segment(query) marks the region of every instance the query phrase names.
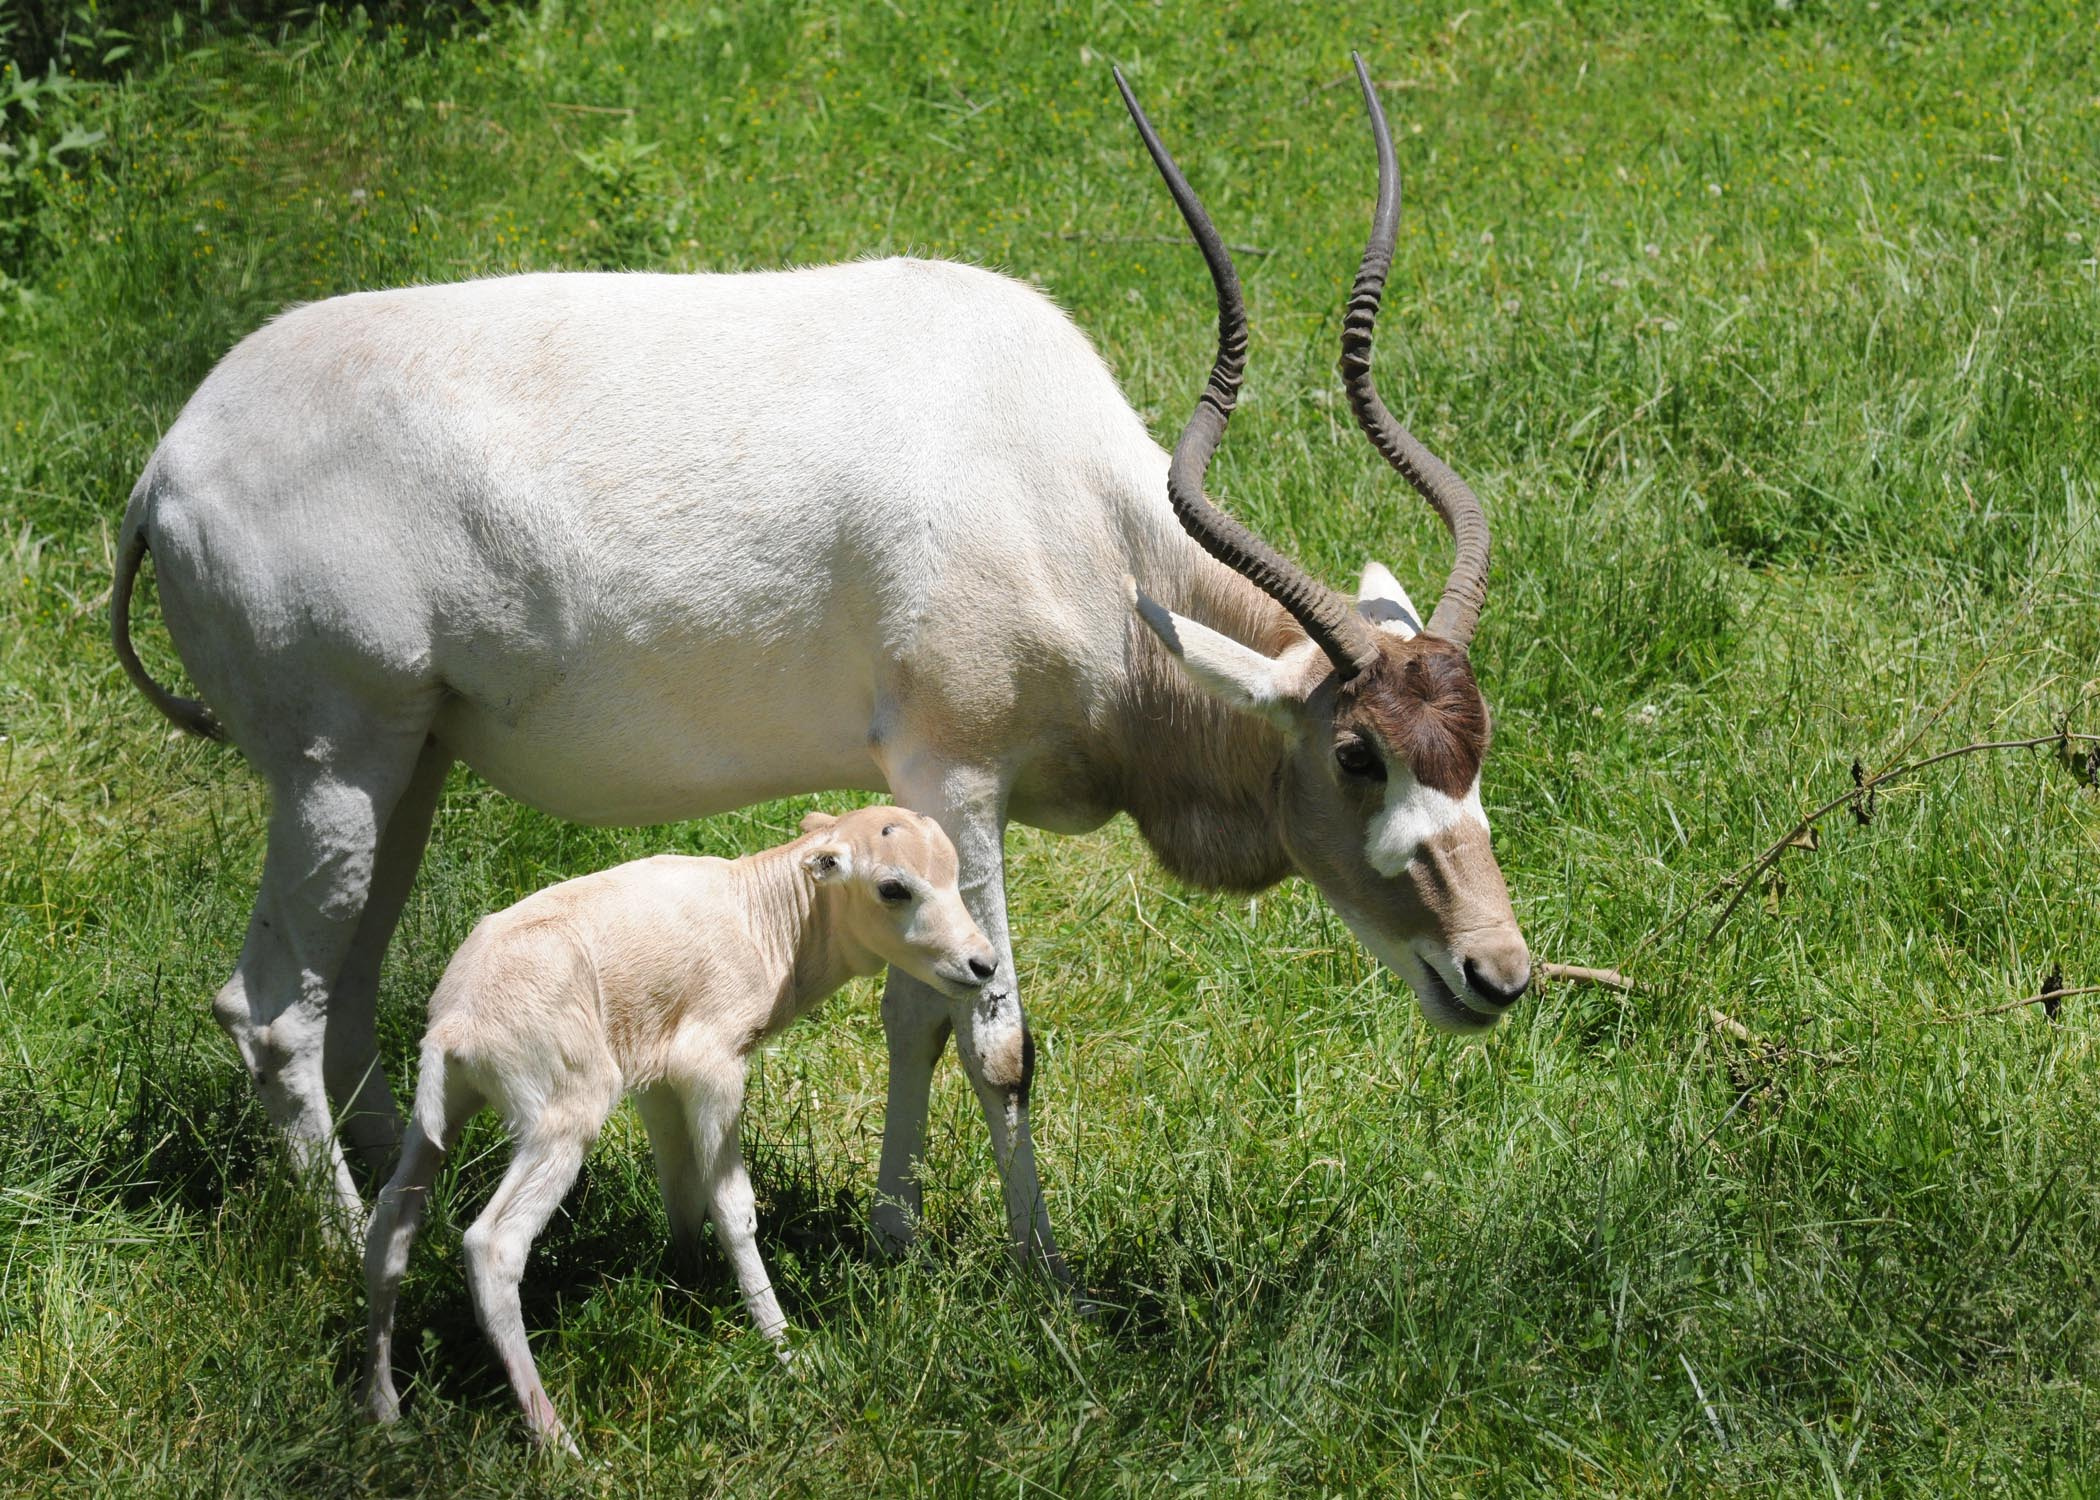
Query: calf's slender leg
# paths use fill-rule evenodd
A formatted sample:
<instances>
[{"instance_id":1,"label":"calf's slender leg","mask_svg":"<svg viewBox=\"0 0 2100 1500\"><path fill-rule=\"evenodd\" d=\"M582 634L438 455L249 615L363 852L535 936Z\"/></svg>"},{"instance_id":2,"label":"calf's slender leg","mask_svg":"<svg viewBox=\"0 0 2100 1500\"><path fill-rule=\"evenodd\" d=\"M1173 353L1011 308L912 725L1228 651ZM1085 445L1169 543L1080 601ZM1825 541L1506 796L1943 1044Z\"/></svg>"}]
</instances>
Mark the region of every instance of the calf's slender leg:
<instances>
[{"instance_id":1,"label":"calf's slender leg","mask_svg":"<svg viewBox=\"0 0 2100 1500\"><path fill-rule=\"evenodd\" d=\"M947 998L894 967L888 973L881 1003L889 1065L884 1128L872 1225L878 1246L891 1255L904 1252L916 1234L924 1206L918 1166L924 1147L933 1072L948 1043L952 1027Z\"/></svg>"},{"instance_id":2,"label":"calf's slender leg","mask_svg":"<svg viewBox=\"0 0 2100 1500\"><path fill-rule=\"evenodd\" d=\"M479 1095L447 1069L441 1052L427 1051L410 1126L398 1166L377 1197L367 1237L364 1262L368 1297L368 1334L364 1373L364 1405L374 1421L391 1422L399 1415L399 1399L394 1380L392 1348L394 1314L400 1286L437 1171L467 1121L483 1106Z\"/></svg>"},{"instance_id":3,"label":"calf's slender leg","mask_svg":"<svg viewBox=\"0 0 2100 1500\"><path fill-rule=\"evenodd\" d=\"M583 1133L567 1128L541 1129L529 1124L519 1138L516 1153L489 1206L463 1236L469 1283L480 1323L498 1353L533 1436L542 1443L558 1443L573 1454L577 1450L547 1395L531 1355L520 1306L519 1287L530 1248L574 1182L595 1132Z\"/></svg>"},{"instance_id":4,"label":"calf's slender leg","mask_svg":"<svg viewBox=\"0 0 2100 1500\"><path fill-rule=\"evenodd\" d=\"M636 1093L635 1102L650 1140L660 1187L663 1194L675 1249L682 1257L696 1255L707 1214L706 1192L687 1122L687 1102L671 1084L659 1083Z\"/></svg>"},{"instance_id":5,"label":"calf's slender leg","mask_svg":"<svg viewBox=\"0 0 2100 1500\"><path fill-rule=\"evenodd\" d=\"M775 1344L784 1362L788 1357L785 1320L757 1245L755 1198L740 1147L739 1125L746 1072L739 1060L733 1067L726 1063L680 1080L694 1152L694 1160L720 1244L730 1262L754 1325Z\"/></svg>"}]
</instances>

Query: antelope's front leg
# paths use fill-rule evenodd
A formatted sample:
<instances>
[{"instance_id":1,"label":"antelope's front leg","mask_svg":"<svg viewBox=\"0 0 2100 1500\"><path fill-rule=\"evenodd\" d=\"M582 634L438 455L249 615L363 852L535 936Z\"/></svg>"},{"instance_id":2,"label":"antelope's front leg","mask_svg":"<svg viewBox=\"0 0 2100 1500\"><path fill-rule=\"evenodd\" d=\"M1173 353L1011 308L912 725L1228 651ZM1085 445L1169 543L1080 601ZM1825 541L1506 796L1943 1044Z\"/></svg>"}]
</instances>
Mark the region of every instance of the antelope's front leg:
<instances>
[{"instance_id":1,"label":"antelope's front leg","mask_svg":"<svg viewBox=\"0 0 2100 1500\"><path fill-rule=\"evenodd\" d=\"M1028 1116L1035 1052L1020 998L1006 916L1003 862L1004 790L993 777L955 768L919 764L892 773L891 785L899 803L938 819L958 852L960 889L969 911L1000 954L1001 978L970 1000L951 1000L892 969L882 1004L891 1070L875 1219L877 1236L896 1246L909 1241L922 1205L916 1167L923 1148L931 1074L950 1033L990 1128L1007 1213L1010 1250L1025 1262L1033 1262L1062 1285L1071 1280L1052 1231L1037 1172Z\"/></svg>"},{"instance_id":2,"label":"antelope's front leg","mask_svg":"<svg viewBox=\"0 0 2100 1500\"><path fill-rule=\"evenodd\" d=\"M976 1000L955 1003L954 1028L958 1052L985 1116L1000 1169L1007 1215L1010 1251L1025 1262L1035 1262L1059 1285L1071 1285L1071 1276L1055 1241L1039 1181L1028 1110L1036 1054L1016 987L1010 983L1003 991L982 993ZM1013 961L1003 933L995 940L1002 950L1002 969L1012 980Z\"/></svg>"},{"instance_id":3,"label":"antelope's front leg","mask_svg":"<svg viewBox=\"0 0 2100 1500\"><path fill-rule=\"evenodd\" d=\"M1011 983L1012 960L1003 936L996 937L1007 982L966 1001L952 1001L897 970L891 971L882 1002L891 1068L873 1228L879 1244L894 1253L906 1247L916 1235L923 1202L918 1167L924 1148L931 1076L952 1030L965 1071L987 1120L999 1169L1008 1222L1009 1247L1018 1258L1034 1261L1060 1285L1071 1279L1056 1243L1039 1184L1028 1115L1035 1052L1017 990ZM979 915L988 937L994 929Z\"/></svg>"}]
</instances>

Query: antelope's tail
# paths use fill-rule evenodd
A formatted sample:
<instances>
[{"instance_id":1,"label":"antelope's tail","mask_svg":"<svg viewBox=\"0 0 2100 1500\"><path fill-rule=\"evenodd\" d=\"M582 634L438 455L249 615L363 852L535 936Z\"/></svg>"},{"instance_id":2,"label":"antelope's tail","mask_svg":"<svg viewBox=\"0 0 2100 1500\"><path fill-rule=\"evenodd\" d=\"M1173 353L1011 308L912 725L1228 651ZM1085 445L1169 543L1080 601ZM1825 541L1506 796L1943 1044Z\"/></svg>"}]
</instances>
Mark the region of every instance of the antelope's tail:
<instances>
[{"instance_id":1,"label":"antelope's tail","mask_svg":"<svg viewBox=\"0 0 2100 1500\"><path fill-rule=\"evenodd\" d=\"M224 727L204 702L177 695L150 675L135 651L130 638L130 605L139 567L149 549L143 494L135 495L125 517L120 539L111 599L111 625L115 652L128 677L160 712L181 730L208 739L225 742L227 735Z\"/></svg>"}]
</instances>

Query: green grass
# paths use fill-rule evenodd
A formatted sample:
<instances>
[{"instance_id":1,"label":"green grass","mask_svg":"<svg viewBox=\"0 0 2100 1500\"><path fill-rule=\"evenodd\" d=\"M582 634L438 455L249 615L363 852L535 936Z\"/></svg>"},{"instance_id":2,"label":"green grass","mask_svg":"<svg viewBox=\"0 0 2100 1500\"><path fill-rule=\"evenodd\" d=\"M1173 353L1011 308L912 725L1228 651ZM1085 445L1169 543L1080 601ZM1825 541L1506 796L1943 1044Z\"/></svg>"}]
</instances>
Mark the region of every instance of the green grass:
<instances>
[{"instance_id":1,"label":"green grass","mask_svg":"<svg viewBox=\"0 0 2100 1500\"><path fill-rule=\"evenodd\" d=\"M0 1487L16 1493L1236 1491L2093 1493L2100 1484L2100 1007L1946 1022L2064 975L2100 983L2100 799L2044 753L1974 756L1884 788L1870 827L1839 815L1711 940L1701 894L1867 765L1972 739L2100 728L2100 30L2086 5L1719 3L1707 9L1495 3L1366 19L1335 5L717 7L602 2L454 12L409 31L345 21L149 30L100 75L0 110L18 154L0 160L0 1387ZM447 1181L404 1294L409 1416L385 1434L351 1417L361 1288L320 1242L204 1001L231 968L259 859L262 795L231 751L172 739L115 668L104 625L114 523L154 439L224 349L287 302L367 286L553 266L756 267L910 250L1004 267L1046 286L1094 337L1157 433L1172 435L1208 363L1208 288L1106 78L1119 59L1243 257L1255 337L1250 397L1215 470L1215 492L1337 582L1375 551L1428 594L1447 565L1437 527L1352 432L1333 371L1340 306L1369 212L1372 164L1346 61L1357 45L1388 88L1409 194L1379 365L1395 408L1483 492L1496 525L1496 585L1474 656L1499 724L1486 790L1515 901L1539 955L1637 970L1642 994L1547 986L1485 1043L1435 1035L1302 884L1236 900L1174 888L1122 823L1086 840L1015 837L1015 928L1041 1054L1036 1116L1053 1219L1107 1314L1089 1323L1004 1265L989 1151L954 1068L939 1082L925 1252L893 1267L863 1253L884 1075L872 990L857 986L763 1061L748 1122L765 1242L805 1359L790 1379L749 1332L724 1268L672 1264L638 1125L621 1115L534 1260L526 1306L544 1372L595 1464L561 1469L531 1456L460 1283L457 1231L492 1184L501 1142L484 1130ZM382 993L389 1058L410 1055L428 988L475 917L549 880L661 847L741 851L788 833L799 804L663 830L567 828L456 777ZM1717 1007L1772 1044L1747 1050L1708 1023Z\"/></svg>"}]
</instances>

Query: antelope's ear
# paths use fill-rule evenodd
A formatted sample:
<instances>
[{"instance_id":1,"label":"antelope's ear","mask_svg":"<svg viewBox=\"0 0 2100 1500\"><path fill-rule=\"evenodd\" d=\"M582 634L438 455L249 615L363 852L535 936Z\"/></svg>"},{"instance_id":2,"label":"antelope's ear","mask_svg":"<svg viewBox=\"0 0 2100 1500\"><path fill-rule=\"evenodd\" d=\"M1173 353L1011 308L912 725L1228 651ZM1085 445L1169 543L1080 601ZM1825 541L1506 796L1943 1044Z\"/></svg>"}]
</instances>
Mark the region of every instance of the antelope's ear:
<instances>
[{"instance_id":1,"label":"antelope's ear","mask_svg":"<svg viewBox=\"0 0 2100 1500\"><path fill-rule=\"evenodd\" d=\"M838 821L834 815L818 810L811 810L804 815L800 822L800 831L804 834L813 833Z\"/></svg>"},{"instance_id":2,"label":"antelope's ear","mask_svg":"<svg viewBox=\"0 0 2100 1500\"><path fill-rule=\"evenodd\" d=\"M1361 577L1357 602L1357 611L1380 629L1394 634L1404 641L1421 633L1420 616L1400 583L1385 565L1372 559L1366 563Z\"/></svg>"},{"instance_id":3,"label":"antelope's ear","mask_svg":"<svg viewBox=\"0 0 2100 1500\"><path fill-rule=\"evenodd\" d=\"M815 882L821 884L842 880L852 872L852 850L843 842L826 841L817 845L803 855L801 862L803 868Z\"/></svg>"},{"instance_id":4,"label":"antelope's ear","mask_svg":"<svg viewBox=\"0 0 2100 1500\"><path fill-rule=\"evenodd\" d=\"M1281 726L1292 723L1302 705L1294 685L1301 674L1218 631L1168 610L1138 590L1133 582L1130 586L1133 602L1142 620L1191 678L1212 696L1232 707L1262 715Z\"/></svg>"}]
</instances>

